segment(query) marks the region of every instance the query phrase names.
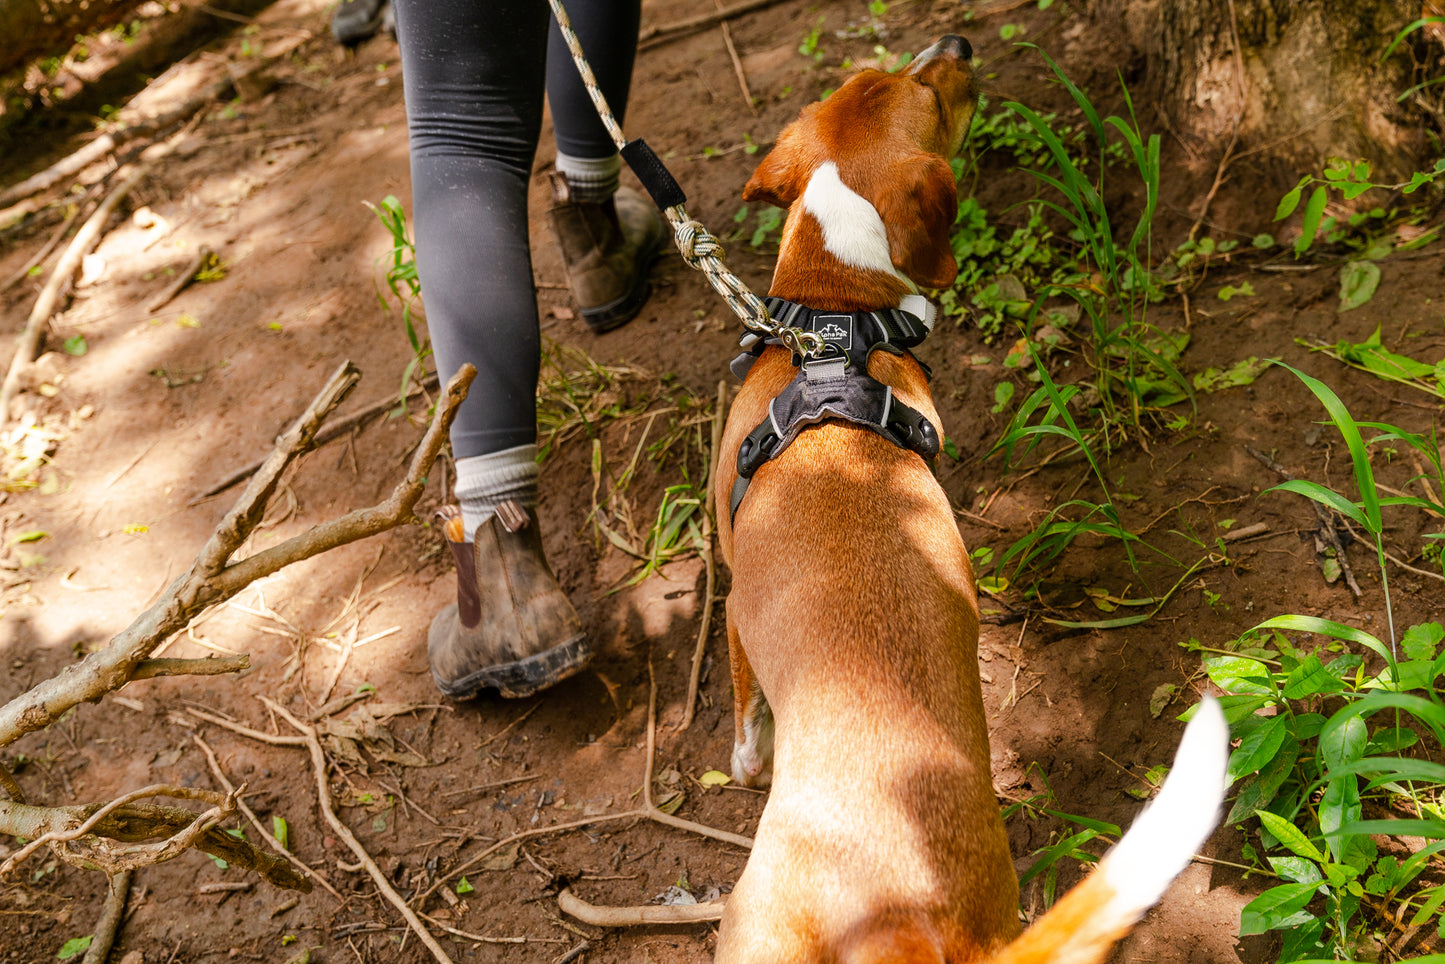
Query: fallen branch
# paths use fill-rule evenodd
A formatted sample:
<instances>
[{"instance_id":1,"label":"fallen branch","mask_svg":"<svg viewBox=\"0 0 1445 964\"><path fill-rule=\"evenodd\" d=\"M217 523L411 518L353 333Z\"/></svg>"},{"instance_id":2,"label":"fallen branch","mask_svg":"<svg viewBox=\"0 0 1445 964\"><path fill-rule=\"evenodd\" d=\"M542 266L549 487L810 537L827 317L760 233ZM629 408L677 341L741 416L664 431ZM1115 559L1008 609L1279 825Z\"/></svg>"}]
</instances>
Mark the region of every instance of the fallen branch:
<instances>
[{"instance_id":1,"label":"fallen branch","mask_svg":"<svg viewBox=\"0 0 1445 964\"><path fill-rule=\"evenodd\" d=\"M36 254L12 275L0 284L0 294L31 275L30 272L42 263L59 244L74 223L85 210L93 195L97 193L97 188L93 188L85 196L75 203L73 209Z\"/></svg>"},{"instance_id":2,"label":"fallen branch","mask_svg":"<svg viewBox=\"0 0 1445 964\"><path fill-rule=\"evenodd\" d=\"M93 932L92 939L81 964L104 964L109 956L118 929L122 921L133 878L133 870L124 870L109 879L109 891L99 919Z\"/></svg>"},{"instance_id":3,"label":"fallen branch","mask_svg":"<svg viewBox=\"0 0 1445 964\"><path fill-rule=\"evenodd\" d=\"M73 806L50 808L0 801L0 833L35 839L44 836L66 848L56 854L67 860L111 869L111 873L168 860L189 846L254 872L275 886L310 893L311 882L294 871L285 861L257 851L248 843L211 826L192 832L181 846L169 846L208 815L181 808L135 803ZM139 794L199 798L200 792L178 787L161 787L126 795L135 800ZM94 838L87 844L77 834L133 844L159 840L162 845L145 849L133 846L113 851L98 849L110 846ZM28 845L0 865L0 877L11 871L34 850ZM103 808L107 812L94 819Z\"/></svg>"},{"instance_id":4,"label":"fallen branch","mask_svg":"<svg viewBox=\"0 0 1445 964\"><path fill-rule=\"evenodd\" d=\"M183 103L152 118L145 118L102 135L78 150L42 171L0 193L0 206L10 205L38 194L114 152L122 146L143 137L155 136L182 122L202 107L224 94L232 84L228 77L204 86ZM0 211L0 224L4 224L6 211Z\"/></svg>"},{"instance_id":5,"label":"fallen branch","mask_svg":"<svg viewBox=\"0 0 1445 964\"><path fill-rule=\"evenodd\" d=\"M400 895L344 822L336 816L327 775L327 761L315 728L299 720L280 705L264 697L259 697L263 703L283 718L305 738L311 756L321 812L327 823L363 865L379 890L393 906L397 908L418 938L441 964L452 964L451 959Z\"/></svg>"},{"instance_id":6,"label":"fallen branch","mask_svg":"<svg viewBox=\"0 0 1445 964\"><path fill-rule=\"evenodd\" d=\"M151 163L140 163L100 205L78 232L62 256L39 294L17 343L6 377L0 387L0 425L8 421L10 402L17 393L22 375L26 372L36 356L45 326L60 300L62 289L66 287L85 256L93 249L116 207L150 171Z\"/></svg>"},{"instance_id":7,"label":"fallen branch","mask_svg":"<svg viewBox=\"0 0 1445 964\"><path fill-rule=\"evenodd\" d=\"M649 905L606 907L591 904L578 897L567 887L558 893L559 908L565 913L587 924L603 927L624 927L663 924L687 924L721 920L726 903L725 897L714 901L689 905Z\"/></svg>"},{"instance_id":8,"label":"fallen branch","mask_svg":"<svg viewBox=\"0 0 1445 964\"><path fill-rule=\"evenodd\" d=\"M259 522L286 466L312 447L320 424L353 387L360 374L349 362L342 365L297 422L281 438L234 507L223 518L188 572L176 580L160 599L102 649L0 707L0 747L27 733L46 727L73 706L94 700L128 683L135 668L167 638L185 628L199 613L235 595L255 580L324 551L382 532L414 517L411 512L424 489L427 471L435 460L476 370L468 364L451 379L407 472L384 503L317 526L278 545L231 564L227 562Z\"/></svg>"}]
</instances>

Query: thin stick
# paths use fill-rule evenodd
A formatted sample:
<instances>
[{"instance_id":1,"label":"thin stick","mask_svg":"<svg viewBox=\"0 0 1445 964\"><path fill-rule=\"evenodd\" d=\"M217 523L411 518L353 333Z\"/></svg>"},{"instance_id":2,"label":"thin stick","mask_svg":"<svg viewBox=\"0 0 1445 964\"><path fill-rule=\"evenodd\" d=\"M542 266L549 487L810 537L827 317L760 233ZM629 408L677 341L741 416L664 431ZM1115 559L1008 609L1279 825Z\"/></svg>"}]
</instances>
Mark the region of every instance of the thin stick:
<instances>
[{"instance_id":1,"label":"thin stick","mask_svg":"<svg viewBox=\"0 0 1445 964\"><path fill-rule=\"evenodd\" d=\"M620 813L600 815L562 824L519 832L492 844L450 870L429 888L413 899L413 903L418 905L447 882L465 873L487 856L514 843L530 838L591 825L628 819L647 819L750 849L753 843L751 838L714 828L665 813L652 804L651 787L655 749L657 688L650 661L649 664L650 690L648 717L648 733L642 790L643 803L641 807Z\"/></svg>"},{"instance_id":2,"label":"thin stick","mask_svg":"<svg viewBox=\"0 0 1445 964\"><path fill-rule=\"evenodd\" d=\"M706 644L710 634L716 587L716 562L714 548L714 515L716 511L716 480L727 391L726 381L719 380L711 433L710 468L704 507L702 556L706 567L706 579L701 621L695 647L682 719L677 728L684 731L689 728L694 718L702 665Z\"/></svg>"},{"instance_id":3,"label":"thin stick","mask_svg":"<svg viewBox=\"0 0 1445 964\"><path fill-rule=\"evenodd\" d=\"M578 959L587 951L591 949L591 941L584 940L562 956L556 959L555 964L569 964Z\"/></svg>"},{"instance_id":4,"label":"thin stick","mask_svg":"<svg viewBox=\"0 0 1445 964\"><path fill-rule=\"evenodd\" d=\"M85 256L95 247L109 219L119 204L150 171L150 163L142 163L105 199L78 232L62 256L38 296L21 334L17 339L15 352L0 391L0 425L8 421L9 405L18 390L21 377L35 358L45 326L60 300L62 290L69 282Z\"/></svg>"},{"instance_id":5,"label":"thin stick","mask_svg":"<svg viewBox=\"0 0 1445 964\"><path fill-rule=\"evenodd\" d=\"M308 866L279 841L263 824L242 798L236 796L238 809L245 815L259 834L279 853L306 876L316 881L340 902L345 904L345 899L328 881L325 877ZM198 736L192 733L192 738L204 751L213 774L228 793L234 794L234 787L224 773L212 748Z\"/></svg>"},{"instance_id":6,"label":"thin stick","mask_svg":"<svg viewBox=\"0 0 1445 964\"><path fill-rule=\"evenodd\" d=\"M453 964L451 959L417 916L392 886L385 873L379 868L366 850L349 829L335 814L327 773L327 762L315 728L299 720L283 707L265 697L258 697L266 705L283 718L295 729L305 737L312 761L321 813L331 827L363 865L377 887L390 903L397 908L418 938L441 964Z\"/></svg>"},{"instance_id":7,"label":"thin stick","mask_svg":"<svg viewBox=\"0 0 1445 964\"><path fill-rule=\"evenodd\" d=\"M732 37L730 27L726 19L719 22L720 31L722 36L733 67L734 72L746 106L753 115L757 116L758 112L754 99L747 81L743 66ZM713 0L718 12L723 12L722 0Z\"/></svg>"},{"instance_id":8,"label":"thin stick","mask_svg":"<svg viewBox=\"0 0 1445 964\"><path fill-rule=\"evenodd\" d=\"M220 717L192 707L186 707L187 712L202 719L223 727L246 737L273 745L286 746L303 746L307 744L304 737L292 737L270 734L260 731L232 722Z\"/></svg>"},{"instance_id":9,"label":"thin stick","mask_svg":"<svg viewBox=\"0 0 1445 964\"><path fill-rule=\"evenodd\" d=\"M507 779L446 792L441 795L444 799L473 792L478 792L536 780L540 778L540 775L523 776Z\"/></svg>"},{"instance_id":10,"label":"thin stick","mask_svg":"<svg viewBox=\"0 0 1445 964\"><path fill-rule=\"evenodd\" d=\"M133 870L126 869L110 877L108 894L88 948L81 964L104 964L109 956L118 929L122 921L133 878Z\"/></svg>"},{"instance_id":11,"label":"thin stick","mask_svg":"<svg viewBox=\"0 0 1445 964\"><path fill-rule=\"evenodd\" d=\"M751 0L745 3L709 14L648 28L639 35L639 46L664 39L675 39L676 35L691 32L708 27L715 23L736 18L775 5L783 0Z\"/></svg>"},{"instance_id":12,"label":"thin stick","mask_svg":"<svg viewBox=\"0 0 1445 964\"><path fill-rule=\"evenodd\" d=\"M389 396L328 424L316 434L312 446L318 448L350 432L353 427L370 418L389 410L399 402L395 396ZM248 478L260 469L265 460L258 460L232 473L190 501L192 505L215 495ZM408 401L427 391L436 389L439 383L439 376L433 372L419 385L408 392L407 397Z\"/></svg>"},{"instance_id":13,"label":"thin stick","mask_svg":"<svg viewBox=\"0 0 1445 964\"><path fill-rule=\"evenodd\" d=\"M203 244L171 284L145 307L147 312L154 313L171 301L194 280L196 276L205 266L214 253L209 246Z\"/></svg>"},{"instance_id":14,"label":"thin stick","mask_svg":"<svg viewBox=\"0 0 1445 964\"><path fill-rule=\"evenodd\" d=\"M481 943L498 944L555 943L565 943L565 939L555 938L538 938L521 936L515 937L490 937L466 932L452 927L423 913L421 917L431 924L446 932L465 939Z\"/></svg>"},{"instance_id":15,"label":"thin stick","mask_svg":"<svg viewBox=\"0 0 1445 964\"><path fill-rule=\"evenodd\" d=\"M579 898L567 887L558 893L558 905L563 912L587 924L603 927L623 927L662 924L687 924L721 920L726 902L725 898L714 901L689 905L653 905L608 907L593 905Z\"/></svg>"}]
</instances>

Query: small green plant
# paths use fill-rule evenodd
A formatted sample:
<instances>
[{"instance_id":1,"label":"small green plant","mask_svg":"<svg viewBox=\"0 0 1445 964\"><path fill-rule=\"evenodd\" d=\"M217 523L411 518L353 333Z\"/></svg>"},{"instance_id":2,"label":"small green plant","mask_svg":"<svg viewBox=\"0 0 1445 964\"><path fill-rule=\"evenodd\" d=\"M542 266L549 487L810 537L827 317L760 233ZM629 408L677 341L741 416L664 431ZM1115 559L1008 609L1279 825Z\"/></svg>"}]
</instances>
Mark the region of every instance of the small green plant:
<instances>
[{"instance_id":1,"label":"small green plant","mask_svg":"<svg viewBox=\"0 0 1445 964\"><path fill-rule=\"evenodd\" d=\"M1325 408L1350 453L1358 502L1309 480L1290 480L1270 490L1301 494L1349 518L1373 541L1385 604L1387 639L1328 619L1298 615L1274 616L1220 649L1186 644L1206 654L1204 670L1225 695L1221 701L1238 745L1230 757L1229 775L1239 788L1228 821L1254 823L1260 847L1247 842L1244 854L1260 871L1284 881L1264 891L1241 911L1241 936L1276 931L1282 935L1280 963L1322 958L1378 960L1397 931L1425 927L1445 936L1440 853L1445 850L1445 767L1425 758L1422 732L1438 746L1445 742L1445 705L1435 683L1445 672L1445 627L1433 621L1410 626L1397 640L1383 542L1383 508L1408 505L1438 512L1445 507L1430 499L1380 496L1369 460L1369 446L1402 442L1427 456L1437 477L1441 474L1438 440L1378 423L1356 423L1334 392L1318 380L1294 371ZM1367 443L1361 425L1383 433Z\"/></svg>"},{"instance_id":2,"label":"small green plant","mask_svg":"<svg viewBox=\"0 0 1445 964\"><path fill-rule=\"evenodd\" d=\"M404 208L395 196L387 195L378 206L363 201L377 216L392 238L391 262L385 273L387 288L400 305L404 331L413 354L403 372L399 393L398 408L392 413L394 417L406 414L408 394L414 379L421 380L425 373L426 360L431 354L430 342L422 338L417 329L415 307L421 295L421 285L415 259L415 247L408 230ZM390 309L386 297L378 290L378 299L384 312Z\"/></svg>"},{"instance_id":3,"label":"small green plant","mask_svg":"<svg viewBox=\"0 0 1445 964\"><path fill-rule=\"evenodd\" d=\"M1397 190L1403 195L1409 195L1434 182L1445 172L1445 158L1439 159L1429 171L1416 171L1408 182L1393 185L1372 182L1370 164L1362 159L1353 162L1340 158L1331 158L1319 177L1308 173L1280 199L1274 219L1280 221L1292 215L1299 207L1305 191L1309 190L1308 198L1304 200L1300 236L1293 245L1296 256L1307 252L1322 232L1330 242L1341 240L1343 235L1336 218L1324 216L1331 193L1346 201L1353 201L1371 189ZM1351 216L1347 223L1348 227L1358 227L1370 219L1384 219L1387 215L1386 210L1377 208Z\"/></svg>"},{"instance_id":4,"label":"small green plant","mask_svg":"<svg viewBox=\"0 0 1445 964\"><path fill-rule=\"evenodd\" d=\"M1166 405L1162 399L1146 399L1147 392L1168 384L1174 390L1159 393L1173 401L1194 398L1191 385L1175 366L1171 355L1179 345L1147 322L1147 305L1160 296L1150 265L1153 217L1158 203L1160 168L1160 137L1156 134L1145 136L1140 129L1127 88L1122 89L1129 116L1101 118L1086 94L1078 88L1046 53L1041 55L1082 111L1101 158L1090 175L1043 117L1023 104L1011 104L1047 148L1051 163L1046 170L1029 170L1038 181L1063 197L1041 203L1071 226L1070 237L1080 244L1079 263L1091 280L1085 283L1044 285L1033 309L1037 312L1049 296L1065 297L1076 303L1090 323L1089 337L1100 413L1106 421L1141 427L1144 409ZM1144 191L1144 204L1125 243L1119 245L1103 196L1105 153L1110 148L1110 132L1120 138Z\"/></svg>"},{"instance_id":5,"label":"small green plant","mask_svg":"<svg viewBox=\"0 0 1445 964\"><path fill-rule=\"evenodd\" d=\"M822 62L824 54L820 46L824 18L820 16L813 27L804 37L800 43L798 51L801 55L811 58L816 62Z\"/></svg>"}]
</instances>

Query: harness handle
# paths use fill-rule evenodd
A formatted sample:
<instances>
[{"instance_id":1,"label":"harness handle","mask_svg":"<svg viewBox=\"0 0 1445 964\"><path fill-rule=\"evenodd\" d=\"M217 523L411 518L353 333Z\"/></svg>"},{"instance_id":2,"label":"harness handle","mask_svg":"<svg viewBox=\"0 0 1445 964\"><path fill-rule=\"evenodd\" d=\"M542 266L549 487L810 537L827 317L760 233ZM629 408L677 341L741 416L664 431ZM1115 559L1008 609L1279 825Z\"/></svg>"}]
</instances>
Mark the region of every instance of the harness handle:
<instances>
[{"instance_id":1,"label":"harness handle","mask_svg":"<svg viewBox=\"0 0 1445 964\"><path fill-rule=\"evenodd\" d=\"M637 176L673 228L675 243L685 262L691 267L704 273L710 283L748 330L778 340L786 349L803 358L817 357L824 349L824 340L816 333L795 327L777 325L758 296L726 267L722 244L701 223L689 217L684 206L685 194L661 160L641 139L627 141L597 82L560 0L549 0L552 11L599 117L620 154Z\"/></svg>"}]
</instances>

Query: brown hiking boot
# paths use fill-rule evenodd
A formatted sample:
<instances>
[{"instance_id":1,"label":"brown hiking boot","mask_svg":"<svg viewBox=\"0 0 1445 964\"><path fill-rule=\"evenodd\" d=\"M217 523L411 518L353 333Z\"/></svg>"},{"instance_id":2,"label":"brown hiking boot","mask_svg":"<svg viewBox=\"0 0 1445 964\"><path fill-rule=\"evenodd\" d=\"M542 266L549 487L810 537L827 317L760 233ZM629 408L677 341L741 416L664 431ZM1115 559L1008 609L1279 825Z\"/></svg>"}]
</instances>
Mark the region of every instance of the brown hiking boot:
<instances>
[{"instance_id":1,"label":"brown hiking boot","mask_svg":"<svg viewBox=\"0 0 1445 964\"><path fill-rule=\"evenodd\" d=\"M554 205L549 212L551 227L561 250L569 283L584 320L594 332L604 332L630 321L641 309L650 294L648 270L663 237L663 223L654 205L637 192L621 187L611 199L600 203L573 202L564 175L553 173Z\"/></svg>"},{"instance_id":2,"label":"brown hiking boot","mask_svg":"<svg viewBox=\"0 0 1445 964\"><path fill-rule=\"evenodd\" d=\"M497 689L504 698L526 697L575 673L587 664L592 654L578 617L545 560L535 513L510 500L498 507L497 513L477 530L474 544L464 542L460 508L448 505L436 513L458 565L457 603L443 608L433 620L428 635L428 653L434 681L444 696L464 700L487 688Z\"/></svg>"}]
</instances>

